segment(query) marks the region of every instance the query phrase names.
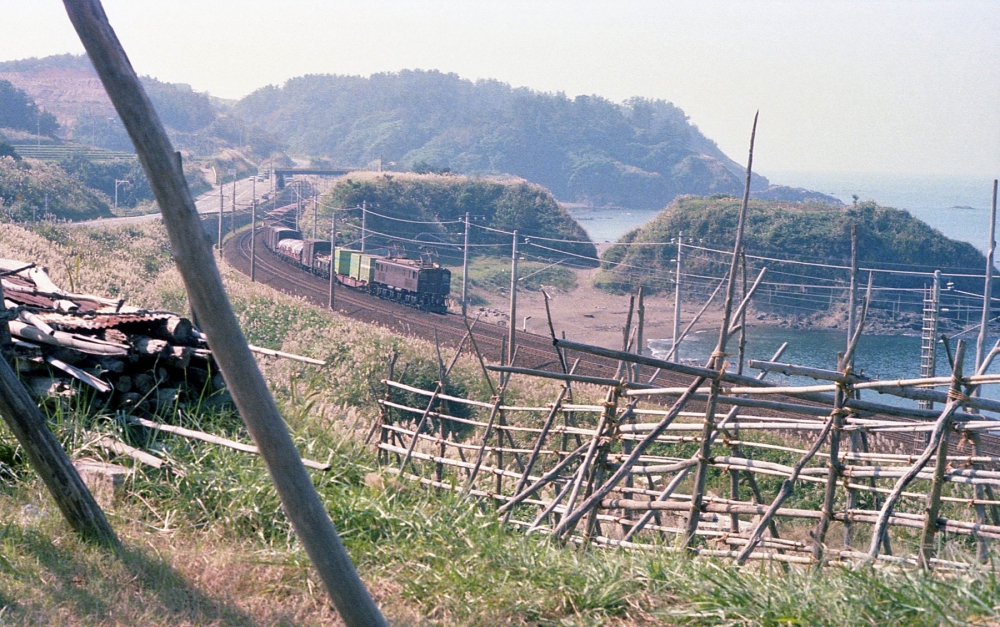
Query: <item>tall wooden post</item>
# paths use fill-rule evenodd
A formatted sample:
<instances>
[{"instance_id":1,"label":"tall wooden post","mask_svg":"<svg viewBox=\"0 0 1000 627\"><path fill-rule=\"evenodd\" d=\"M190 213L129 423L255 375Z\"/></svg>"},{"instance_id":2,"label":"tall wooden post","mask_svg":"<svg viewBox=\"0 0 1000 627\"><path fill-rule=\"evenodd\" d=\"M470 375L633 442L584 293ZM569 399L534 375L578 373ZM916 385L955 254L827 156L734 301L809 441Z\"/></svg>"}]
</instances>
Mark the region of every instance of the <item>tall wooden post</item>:
<instances>
[{"instance_id":1,"label":"tall wooden post","mask_svg":"<svg viewBox=\"0 0 1000 627\"><path fill-rule=\"evenodd\" d=\"M215 259L203 229L177 157L163 127L106 16L99 0L65 0L64 6L135 147L161 210L175 259L193 309L200 314L201 324L237 407L246 424L273 481L284 510L347 627L388 625L357 573L317 493L243 335L224 288Z\"/></svg>"},{"instance_id":2,"label":"tall wooden post","mask_svg":"<svg viewBox=\"0 0 1000 627\"><path fill-rule=\"evenodd\" d=\"M509 313L509 332L507 346L507 365L513 365L515 342L516 318L516 302L518 274L517 270L518 266L518 232L516 229L513 234L511 269L510 300Z\"/></svg>"},{"instance_id":3,"label":"tall wooden post","mask_svg":"<svg viewBox=\"0 0 1000 627\"><path fill-rule=\"evenodd\" d=\"M463 317L467 317L467 309L468 297L467 293L468 281L468 263L469 241L469 211L465 215L464 228L463 267L462 298L462 313Z\"/></svg>"},{"instance_id":4,"label":"tall wooden post","mask_svg":"<svg viewBox=\"0 0 1000 627\"><path fill-rule=\"evenodd\" d=\"M678 235L678 241L676 265L674 314L673 321L673 344L672 361L677 362L679 359L678 354L677 343L679 339L680 325L681 301L681 272L683 237L683 230Z\"/></svg>"},{"instance_id":5,"label":"tall wooden post","mask_svg":"<svg viewBox=\"0 0 1000 627\"><path fill-rule=\"evenodd\" d=\"M236 206L237 184L237 175L234 171L234 177L232 193L232 200L230 218L231 216L230 225L230 232L233 233L235 232L235 219Z\"/></svg>"},{"instance_id":6,"label":"tall wooden post","mask_svg":"<svg viewBox=\"0 0 1000 627\"><path fill-rule=\"evenodd\" d=\"M983 306L981 322L976 348L976 367L977 371L983 360L986 346L988 327L990 319L992 285L994 266L994 259L996 244L995 238L997 202L998 181L994 179L989 239L988 244ZM977 387L976 394L980 395L980 389Z\"/></svg>"},{"instance_id":7,"label":"tall wooden post","mask_svg":"<svg viewBox=\"0 0 1000 627\"><path fill-rule=\"evenodd\" d=\"M256 259L255 251L256 231L256 214L257 204L256 197L254 197L251 207L251 215L252 219L251 228L251 240L250 245L251 251L250 274L251 283L255 281Z\"/></svg>"},{"instance_id":8,"label":"tall wooden post","mask_svg":"<svg viewBox=\"0 0 1000 627\"><path fill-rule=\"evenodd\" d=\"M336 212L332 210L331 223L331 233L330 237L331 249L331 253L329 285L329 294L328 305L331 310L335 310L335 301L336 269L335 267L337 259L336 242Z\"/></svg>"},{"instance_id":9,"label":"tall wooden post","mask_svg":"<svg viewBox=\"0 0 1000 627\"><path fill-rule=\"evenodd\" d=\"M224 201L224 194L222 181L219 182L220 197L220 207L218 217L218 237L217 246L221 253L223 237L223 223Z\"/></svg>"},{"instance_id":10,"label":"tall wooden post","mask_svg":"<svg viewBox=\"0 0 1000 627\"><path fill-rule=\"evenodd\" d=\"M854 333L856 302L858 266L857 257L857 233L856 224L851 224L851 258L850 281L848 300L847 338L846 343L849 347ZM853 357L849 365L853 367Z\"/></svg>"},{"instance_id":11,"label":"tall wooden post","mask_svg":"<svg viewBox=\"0 0 1000 627\"><path fill-rule=\"evenodd\" d=\"M361 243L360 247L362 253L366 251L366 247L367 231L366 225L367 217L366 202L367 201L363 200L362 205L362 222L361 239Z\"/></svg>"},{"instance_id":12,"label":"tall wooden post","mask_svg":"<svg viewBox=\"0 0 1000 627\"><path fill-rule=\"evenodd\" d=\"M720 373L725 369L726 346L729 337L737 269L742 246L751 185L753 154L758 113L755 117L751 135L744 193L739 213L732 259L728 277L726 300L723 311L723 318L717 345L711 356L708 367ZM702 511L702 507L713 433L715 429L715 415L718 398L721 390L721 380L717 377L712 379L709 397L706 402L706 408L692 492L691 504L683 542L684 548L690 548L694 541Z\"/></svg>"}]
</instances>

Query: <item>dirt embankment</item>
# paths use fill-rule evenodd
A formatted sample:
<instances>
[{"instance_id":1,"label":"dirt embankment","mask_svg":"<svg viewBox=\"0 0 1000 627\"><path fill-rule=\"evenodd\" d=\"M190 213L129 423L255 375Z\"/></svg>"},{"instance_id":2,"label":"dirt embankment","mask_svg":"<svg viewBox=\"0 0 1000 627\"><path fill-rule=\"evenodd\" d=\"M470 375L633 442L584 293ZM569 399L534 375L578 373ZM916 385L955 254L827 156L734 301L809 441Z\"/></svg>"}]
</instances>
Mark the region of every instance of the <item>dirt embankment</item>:
<instances>
[{"instance_id":1,"label":"dirt embankment","mask_svg":"<svg viewBox=\"0 0 1000 627\"><path fill-rule=\"evenodd\" d=\"M630 299L629 295L612 295L592 287L592 279L597 270L577 270L577 286L569 290L546 288L556 334L564 333L568 339L609 347L621 348ZM748 327L770 326L797 329L845 329L847 325L847 311L784 315L756 311L751 304L747 318ZM672 338L674 299L672 293L645 297L644 340ZM536 291L518 291L516 327L547 336L549 332L543 294ZM883 311L870 311L864 332L881 335L895 334L919 335L921 328L920 314L900 314L896 316ZM482 322L507 325L510 298L505 294L481 294L490 304L470 308L470 316L481 316ZM721 323L724 294L720 293L694 326L691 331L717 330ZM680 327L682 332L704 304L704 296L682 297ZM957 332L960 328L947 320L942 320L941 333Z\"/></svg>"}]
</instances>

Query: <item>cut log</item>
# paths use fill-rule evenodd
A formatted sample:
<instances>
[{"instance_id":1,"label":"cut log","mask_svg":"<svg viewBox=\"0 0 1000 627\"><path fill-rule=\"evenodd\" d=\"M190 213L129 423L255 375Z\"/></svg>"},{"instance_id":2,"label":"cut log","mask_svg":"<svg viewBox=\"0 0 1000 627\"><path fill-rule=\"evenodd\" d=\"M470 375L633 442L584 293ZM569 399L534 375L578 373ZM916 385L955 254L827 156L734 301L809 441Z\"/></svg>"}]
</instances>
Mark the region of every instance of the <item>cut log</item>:
<instances>
[{"instance_id":1,"label":"cut log","mask_svg":"<svg viewBox=\"0 0 1000 627\"><path fill-rule=\"evenodd\" d=\"M149 394L155 387L156 383L152 375L145 373L140 373L134 377L133 384L135 388L140 394L145 395Z\"/></svg>"},{"instance_id":2,"label":"cut log","mask_svg":"<svg viewBox=\"0 0 1000 627\"><path fill-rule=\"evenodd\" d=\"M157 329L157 336L172 343L187 346L196 345L197 339L193 333L193 325L188 319L181 317L171 317L166 320L162 326Z\"/></svg>"},{"instance_id":3,"label":"cut log","mask_svg":"<svg viewBox=\"0 0 1000 627\"><path fill-rule=\"evenodd\" d=\"M165 354L169 347L169 343L163 340L155 339L147 337L137 337L133 339L133 344L136 350L139 354L152 355L156 356Z\"/></svg>"}]
</instances>

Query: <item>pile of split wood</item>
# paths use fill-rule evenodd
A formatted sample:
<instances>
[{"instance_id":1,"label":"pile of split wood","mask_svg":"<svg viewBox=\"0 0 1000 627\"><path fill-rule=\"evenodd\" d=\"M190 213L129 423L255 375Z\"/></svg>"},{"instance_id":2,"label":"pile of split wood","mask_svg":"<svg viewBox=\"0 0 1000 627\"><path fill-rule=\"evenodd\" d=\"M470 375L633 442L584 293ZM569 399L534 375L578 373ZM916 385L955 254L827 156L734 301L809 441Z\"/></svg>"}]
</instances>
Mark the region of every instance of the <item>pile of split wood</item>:
<instances>
[{"instance_id":1,"label":"pile of split wood","mask_svg":"<svg viewBox=\"0 0 1000 627\"><path fill-rule=\"evenodd\" d=\"M143 310L127 305L122 301L92 295L71 293L56 286L44 270L24 262L0 259L0 272L12 346L10 354L23 381L37 397L63 396L75 394L80 382L106 396L113 406L142 412L214 395L216 399L225 400L224 383L203 335L188 319L172 312Z\"/></svg>"}]
</instances>

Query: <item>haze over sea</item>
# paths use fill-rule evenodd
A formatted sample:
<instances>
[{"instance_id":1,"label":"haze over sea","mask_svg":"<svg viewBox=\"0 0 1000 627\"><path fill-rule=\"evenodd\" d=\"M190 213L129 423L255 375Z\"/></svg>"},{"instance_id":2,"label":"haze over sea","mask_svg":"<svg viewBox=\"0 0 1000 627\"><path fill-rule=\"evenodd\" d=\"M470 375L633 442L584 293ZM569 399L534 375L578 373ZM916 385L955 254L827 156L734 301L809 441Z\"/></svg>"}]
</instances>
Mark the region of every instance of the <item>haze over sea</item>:
<instances>
[{"instance_id":1,"label":"haze over sea","mask_svg":"<svg viewBox=\"0 0 1000 627\"><path fill-rule=\"evenodd\" d=\"M880 205L904 209L951 238L970 243L985 252L989 223L989 211L992 198L992 179L984 177L931 176L861 173L770 172L765 174L772 183L809 189L833 196L849 205L855 193L861 201L873 200ZM657 210L617 208L612 209L569 206L569 210L596 242L613 242L630 230L644 224L657 215Z\"/></svg>"},{"instance_id":2,"label":"haze over sea","mask_svg":"<svg viewBox=\"0 0 1000 627\"><path fill-rule=\"evenodd\" d=\"M981 177L959 177L856 173L766 172L772 183L805 188L833 196L850 205L855 193L861 201L873 200L880 205L903 209L942 232L945 236L970 243L986 252L992 197L992 179ZM835 367L836 352L845 350L845 331L816 329L753 328L748 334L747 359L768 359L783 341L790 342L782 361L826 368ZM919 376L920 341L918 337L898 335L894 336L864 336L858 349L857 366L880 379L909 378ZM656 211L569 208L571 212L596 242L613 241L656 216ZM715 345L718 335L712 331L692 335L682 346L680 353L682 361L704 362ZM650 339L648 346L653 355L666 354L672 341L667 339ZM891 404L910 405L910 401L887 396L866 393L863 397ZM971 343L967 355L966 372L971 371L976 337L972 335L964 338ZM946 374L949 370L943 351L938 350L938 375ZM1000 390L987 389L987 396L1000 398ZM999 358L989 372L1000 372ZM988 338L987 350L996 341L997 336ZM807 383L812 381L793 377L795 383Z\"/></svg>"}]
</instances>

